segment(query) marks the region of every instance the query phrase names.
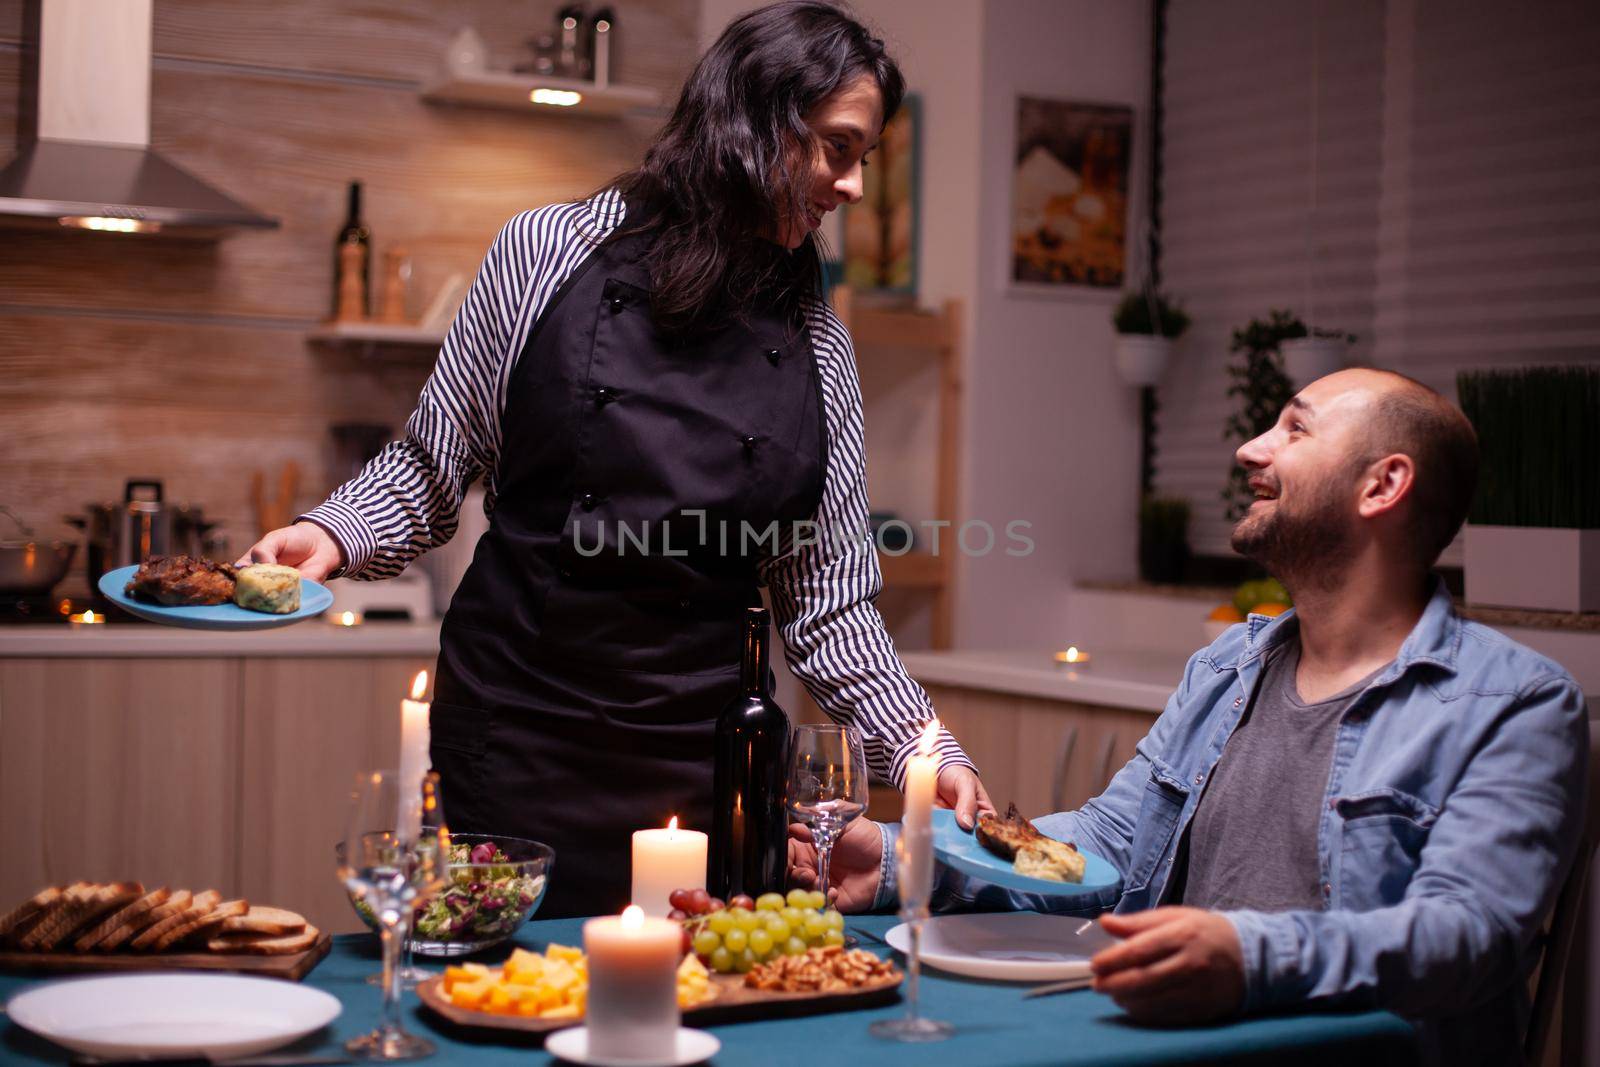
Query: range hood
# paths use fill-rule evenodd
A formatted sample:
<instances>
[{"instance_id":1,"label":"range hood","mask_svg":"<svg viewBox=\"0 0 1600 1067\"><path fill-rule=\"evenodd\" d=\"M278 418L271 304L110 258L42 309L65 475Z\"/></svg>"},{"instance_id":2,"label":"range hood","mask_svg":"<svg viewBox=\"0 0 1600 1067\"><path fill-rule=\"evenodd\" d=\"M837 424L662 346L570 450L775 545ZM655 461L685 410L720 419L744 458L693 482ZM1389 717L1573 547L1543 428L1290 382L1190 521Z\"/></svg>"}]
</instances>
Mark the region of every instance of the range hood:
<instances>
[{"instance_id":1,"label":"range hood","mask_svg":"<svg viewBox=\"0 0 1600 1067\"><path fill-rule=\"evenodd\" d=\"M152 0L35 0L27 14L38 34L25 45L36 46L36 95L27 61L23 65L22 119L17 157L0 170L0 224L210 237L234 227L276 228L278 223L210 186L149 149L152 18Z\"/></svg>"}]
</instances>

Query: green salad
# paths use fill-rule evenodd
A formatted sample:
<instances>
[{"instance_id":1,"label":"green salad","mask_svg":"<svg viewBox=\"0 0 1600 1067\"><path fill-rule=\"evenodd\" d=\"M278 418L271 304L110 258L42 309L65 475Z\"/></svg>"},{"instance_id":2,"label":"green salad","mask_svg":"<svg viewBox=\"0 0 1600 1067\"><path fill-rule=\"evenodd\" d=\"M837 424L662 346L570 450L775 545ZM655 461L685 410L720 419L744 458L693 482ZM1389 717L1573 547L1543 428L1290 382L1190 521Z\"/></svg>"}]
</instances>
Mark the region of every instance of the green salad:
<instances>
[{"instance_id":1,"label":"green salad","mask_svg":"<svg viewBox=\"0 0 1600 1067\"><path fill-rule=\"evenodd\" d=\"M527 876L519 873L520 866L490 841L477 844L452 843L449 860L450 880L445 888L414 910L412 936L420 941L445 942L496 941L512 934L543 894L545 875ZM352 899L355 906L369 924L376 925L376 917L364 900Z\"/></svg>"}]
</instances>

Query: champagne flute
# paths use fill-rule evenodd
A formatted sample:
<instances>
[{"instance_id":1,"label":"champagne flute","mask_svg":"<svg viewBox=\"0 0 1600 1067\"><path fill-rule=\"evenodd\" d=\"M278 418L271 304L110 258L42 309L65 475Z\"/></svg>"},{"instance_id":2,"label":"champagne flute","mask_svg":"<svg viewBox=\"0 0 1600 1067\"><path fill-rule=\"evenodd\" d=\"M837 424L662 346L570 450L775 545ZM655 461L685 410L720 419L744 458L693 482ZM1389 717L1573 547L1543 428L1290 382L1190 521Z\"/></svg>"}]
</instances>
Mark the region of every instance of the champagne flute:
<instances>
[{"instance_id":1,"label":"champagne flute","mask_svg":"<svg viewBox=\"0 0 1600 1067\"><path fill-rule=\"evenodd\" d=\"M943 1040L953 1035L955 1029L950 1023L925 1017L921 1014L919 1001L921 941L924 924L930 913L932 882L926 851L932 848L931 833L923 833L907 828L896 840L896 859L901 906L900 915L907 927L909 938L907 953L906 1014L899 1018L874 1021L868 1031L876 1037L904 1042L920 1043Z\"/></svg>"},{"instance_id":2,"label":"champagne flute","mask_svg":"<svg viewBox=\"0 0 1600 1067\"><path fill-rule=\"evenodd\" d=\"M401 947L414 906L446 885L449 853L448 832L443 825L438 774L428 772L419 783L402 784L396 771L384 770L358 774L351 796L345 837L336 850L338 878L377 918L382 946L383 968L383 1010L379 1026L369 1033L349 1040L344 1048L356 1058L367 1060L402 1060L428 1056L436 1050L429 1040L403 1030L400 1013L400 963Z\"/></svg>"},{"instance_id":3,"label":"champagne flute","mask_svg":"<svg viewBox=\"0 0 1600 1067\"><path fill-rule=\"evenodd\" d=\"M849 823L865 810L868 800L868 781L864 747L860 733L851 726L827 725L800 725L794 730L786 790L786 804L791 813L810 826L818 857L817 889L827 898L832 847Z\"/></svg>"}]
</instances>

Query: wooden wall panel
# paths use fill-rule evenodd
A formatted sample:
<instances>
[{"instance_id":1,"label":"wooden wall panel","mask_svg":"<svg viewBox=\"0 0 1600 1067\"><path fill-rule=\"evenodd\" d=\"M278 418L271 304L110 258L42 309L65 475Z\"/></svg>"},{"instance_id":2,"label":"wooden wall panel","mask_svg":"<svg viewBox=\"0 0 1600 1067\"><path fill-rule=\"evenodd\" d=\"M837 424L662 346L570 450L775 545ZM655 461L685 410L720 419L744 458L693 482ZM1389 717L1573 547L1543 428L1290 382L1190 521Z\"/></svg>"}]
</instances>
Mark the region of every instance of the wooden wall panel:
<instances>
[{"instance_id":1,"label":"wooden wall panel","mask_svg":"<svg viewBox=\"0 0 1600 1067\"><path fill-rule=\"evenodd\" d=\"M171 498L198 504L225 521L235 551L254 541L248 491L250 471L294 459L306 474L300 507L313 505L331 485L329 424L367 420L400 427L434 358L418 350L377 362L307 346L303 333L328 314L332 291L333 237L343 219L345 183L363 179L376 254L403 244L414 258L413 314L452 273L471 277L498 228L517 211L583 195L636 162L660 116L599 120L427 105L416 93L457 28L473 24L490 44L494 66L509 66L523 41L551 24L557 3L318 0L156 0L152 146L207 181L283 222L274 232L241 231L215 243L0 229L0 455L0 500L47 535L72 535L58 521L88 501L116 497L126 476L164 477ZM698 6L693 0L631 0L621 5L620 78L657 88L669 102L696 57ZM0 161L9 158L16 121L21 0L0 0ZM81 579L61 591L83 592Z\"/></svg>"}]
</instances>

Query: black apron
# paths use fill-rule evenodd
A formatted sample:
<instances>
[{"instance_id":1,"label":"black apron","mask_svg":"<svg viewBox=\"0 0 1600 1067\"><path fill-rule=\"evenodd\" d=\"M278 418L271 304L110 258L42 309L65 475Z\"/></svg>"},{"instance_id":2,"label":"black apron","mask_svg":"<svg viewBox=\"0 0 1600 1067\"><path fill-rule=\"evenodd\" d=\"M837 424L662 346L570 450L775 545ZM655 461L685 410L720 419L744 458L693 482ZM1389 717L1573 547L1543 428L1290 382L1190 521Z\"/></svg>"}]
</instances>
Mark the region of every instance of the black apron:
<instances>
[{"instance_id":1,"label":"black apron","mask_svg":"<svg viewBox=\"0 0 1600 1067\"><path fill-rule=\"evenodd\" d=\"M712 734L718 710L737 693L740 620L745 607L759 603L755 563L791 523L815 517L827 458L820 380L805 324L772 312L689 343L670 343L651 324L648 272L638 259L647 239L636 235L607 241L564 283L533 328L511 375L504 413L495 509L444 620L431 723L433 765L441 774L446 817L453 830L540 840L557 853L540 917L615 913L629 902L631 831L664 825L672 814L687 828L711 829Z\"/></svg>"}]
</instances>

